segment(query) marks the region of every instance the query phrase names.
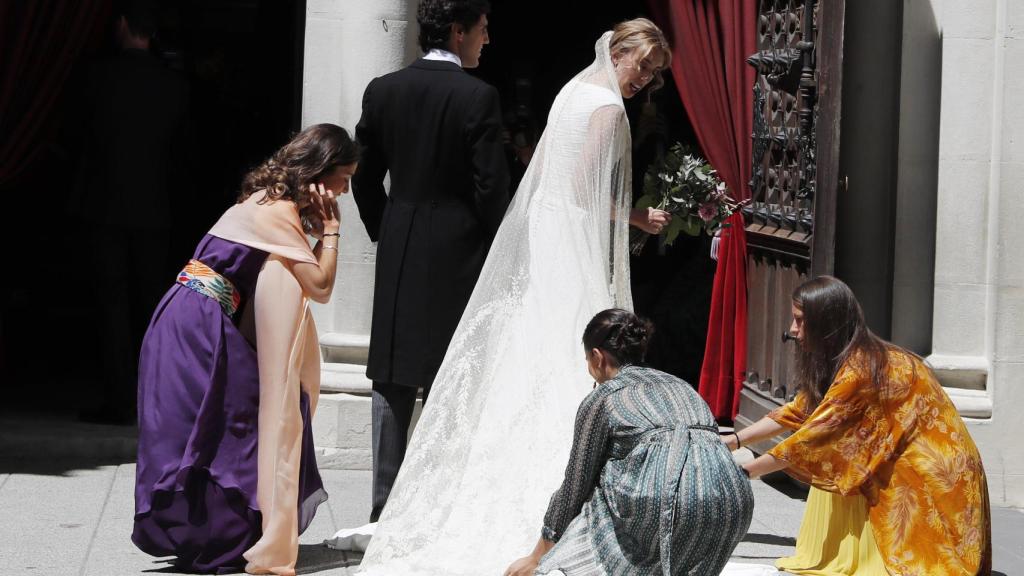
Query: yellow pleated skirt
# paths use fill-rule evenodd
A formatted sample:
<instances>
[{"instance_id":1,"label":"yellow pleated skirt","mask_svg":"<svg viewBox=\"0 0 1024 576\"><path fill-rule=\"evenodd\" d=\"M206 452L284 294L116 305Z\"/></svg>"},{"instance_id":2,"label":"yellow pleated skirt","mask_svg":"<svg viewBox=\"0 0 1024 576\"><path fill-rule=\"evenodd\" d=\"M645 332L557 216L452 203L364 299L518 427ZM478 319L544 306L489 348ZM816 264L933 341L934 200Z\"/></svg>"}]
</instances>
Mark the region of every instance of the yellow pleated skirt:
<instances>
[{"instance_id":1,"label":"yellow pleated skirt","mask_svg":"<svg viewBox=\"0 0 1024 576\"><path fill-rule=\"evenodd\" d=\"M863 496L842 496L811 487L808 497L805 512L797 539L795 555L777 560L776 567L794 574L821 576L889 576L876 543L868 517L866 501Z\"/></svg>"}]
</instances>

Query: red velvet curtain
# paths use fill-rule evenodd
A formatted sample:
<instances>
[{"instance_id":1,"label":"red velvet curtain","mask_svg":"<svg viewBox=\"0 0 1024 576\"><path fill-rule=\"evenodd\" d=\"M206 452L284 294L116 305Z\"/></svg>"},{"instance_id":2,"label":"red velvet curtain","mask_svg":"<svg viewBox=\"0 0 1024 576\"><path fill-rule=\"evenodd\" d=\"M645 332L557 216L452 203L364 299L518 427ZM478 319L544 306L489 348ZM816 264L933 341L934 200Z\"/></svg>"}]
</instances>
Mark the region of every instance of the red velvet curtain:
<instances>
[{"instance_id":1,"label":"red velvet curtain","mask_svg":"<svg viewBox=\"0 0 1024 576\"><path fill-rule=\"evenodd\" d=\"M745 62L756 49L757 0L649 0L654 19L669 37L673 48L672 74L702 150L737 199L750 198L751 145L754 69ZM718 418L733 418L738 410L740 387L744 378L747 343L746 247L743 217L737 213L730 220L730 227L723 231L713 289L707 340L698 391Z\"/></svg>"},{"instance_id":2,"label":"red velvet curtain","mask_svg":"<svg viewBox=\"0 0 1024 576\"><path fill-rule=\"evenodd\" d=\"M45 144L44 132L52 126L51 115L71 72L72 67L85 46L95 38L110 12L110 0L33 0L29 1L0 1L0 189L31 163Z\"/></svg>"}]
</instances>

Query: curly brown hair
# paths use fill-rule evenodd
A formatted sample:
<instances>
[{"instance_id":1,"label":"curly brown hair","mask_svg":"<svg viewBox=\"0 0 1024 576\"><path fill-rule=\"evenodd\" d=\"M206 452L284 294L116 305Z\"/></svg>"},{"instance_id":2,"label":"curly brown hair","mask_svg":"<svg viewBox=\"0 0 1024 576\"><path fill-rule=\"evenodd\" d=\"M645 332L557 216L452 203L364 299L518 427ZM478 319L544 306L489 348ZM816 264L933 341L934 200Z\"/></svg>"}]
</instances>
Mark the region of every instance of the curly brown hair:
<instances>
[{"instance_id":1,"label":"curly brown hair","mask_svg":"<svg viewBox=\"0 0 1024 576\"><path fill-rule=\"evenodd\" d=\"M315 183L337 167L351 165L359 160L359 148L345 129L333 124L323 123L306 128L268 159L245 176L237 202L241 203L257 192L264 191L264 197L259 200L260 204L282 198L292 201L297 205L304 230L309 234L320 225L310 200L308 188L310 183Z\"/></svg>"}]
</instances>

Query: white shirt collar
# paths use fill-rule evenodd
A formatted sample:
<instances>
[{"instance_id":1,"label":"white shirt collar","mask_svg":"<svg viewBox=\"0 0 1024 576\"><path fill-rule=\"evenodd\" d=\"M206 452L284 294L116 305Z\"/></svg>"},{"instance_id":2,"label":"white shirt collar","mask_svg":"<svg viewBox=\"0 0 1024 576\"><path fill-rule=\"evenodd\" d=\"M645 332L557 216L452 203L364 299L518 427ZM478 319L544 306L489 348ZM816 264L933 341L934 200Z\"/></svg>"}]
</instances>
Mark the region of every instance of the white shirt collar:
<instances>
[{"instance_id":1,"label":"white shirt collar","mask_svg":"<svg viewBox=\"0 0 1024 576\"><path fill-rule=\"evenodd\" d=\"M454 63L462 67L462 62L459 56L449 51L436 48L432 48L424 57L424 59L429 60L442 61L446 61Z\"/></svg>"}]
</instances>

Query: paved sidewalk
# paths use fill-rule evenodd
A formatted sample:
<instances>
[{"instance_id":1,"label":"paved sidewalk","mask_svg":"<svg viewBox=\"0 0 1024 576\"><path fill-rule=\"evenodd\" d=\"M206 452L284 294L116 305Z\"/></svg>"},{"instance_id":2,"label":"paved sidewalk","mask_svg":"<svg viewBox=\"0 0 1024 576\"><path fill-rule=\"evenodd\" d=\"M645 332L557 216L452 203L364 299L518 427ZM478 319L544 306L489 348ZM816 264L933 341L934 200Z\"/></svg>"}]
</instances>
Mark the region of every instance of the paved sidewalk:
<instances>
[{"instance_id":1,"label":"paved sidewalk","mask_svg":"<svg viewBox=\"0 0 1024 576\"><path fill-rule=\"evenodd\" d=\"M45 425L46 430L60 430L61 443L31 434L0 417L0 515L0 555L5 573L50 576L125 576L137 574L180 574L168 563L140 552L130 543L135 467L126 454L133 453L129 428L123 433L84 433L71 423L64 428ZM369 515L370 475L369 471L321 470L330 499L321 508L307 532L300 538L299 573L338 576L351 574L360 557L328 549L321 543L339 529L361 525ZM753 521L746 537L734 552L733 561L770 564L777 558L792 553L804 506L804 495L789 482L753 482L756 505ZM1024 576L1024 511L996 507L993 511L994 565L997 575ZM101 458L95 448L103 446ZM26 444L26 436L37 444Z\"/></svg>"}]
</instances>

